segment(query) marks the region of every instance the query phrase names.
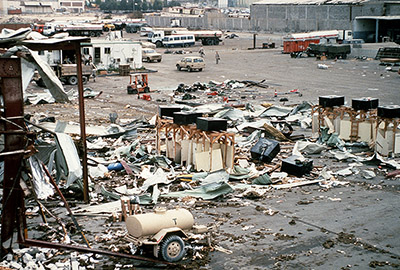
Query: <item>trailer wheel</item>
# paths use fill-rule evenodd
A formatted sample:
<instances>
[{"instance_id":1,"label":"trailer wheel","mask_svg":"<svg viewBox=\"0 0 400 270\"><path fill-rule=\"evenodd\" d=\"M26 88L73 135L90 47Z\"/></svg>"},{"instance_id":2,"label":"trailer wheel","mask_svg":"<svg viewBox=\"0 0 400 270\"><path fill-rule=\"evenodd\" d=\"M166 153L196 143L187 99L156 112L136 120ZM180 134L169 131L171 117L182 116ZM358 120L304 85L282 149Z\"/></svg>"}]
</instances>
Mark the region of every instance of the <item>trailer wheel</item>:
<instances>
[{"instance_id":1,"label":"trailer wheel","mask_svg":"<svg viewBox=\"0 0 400 270\"><path fill-rule=\"evenodd\" d=\"M78 78L76 76L72 76L68 78L68 83L71 85L76 85L78 82Z\"/></svg>"},{"instance_id":2,"label":"trailer wheel","mask_svg":"<svg viewBox=\"0 0 400 270\"><path fill-rule=\"evenodd\" d=\"M83 76L82 79L83 84L86 84L88 82L89 78L87 76Z\"/></svg>"},{"instance_id":3,"label":"trailer wheel","mask_svg":"<svg viewBox=\"0 0 400 270\"><path fill-rule=\"evenodd\" d=\"M179 261L183 258L185 254L184 243L182 239L178 236L177 235L173 235L168 237L161 243L160 252L161 252L161 256L165 261L170 262L175 262Z\"/></svg>"}]
</instances>

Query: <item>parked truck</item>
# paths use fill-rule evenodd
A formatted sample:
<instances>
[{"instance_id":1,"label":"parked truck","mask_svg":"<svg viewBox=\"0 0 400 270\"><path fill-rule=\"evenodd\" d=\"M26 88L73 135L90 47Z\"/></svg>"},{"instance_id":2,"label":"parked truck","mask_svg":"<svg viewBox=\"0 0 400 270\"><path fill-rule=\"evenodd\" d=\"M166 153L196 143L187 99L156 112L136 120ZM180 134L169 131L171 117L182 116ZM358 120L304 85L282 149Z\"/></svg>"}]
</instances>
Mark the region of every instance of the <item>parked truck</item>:
<instances>
[{"instance_id":1,"label":"parked truck","mask_svg":"<svg viewBox=\"0 0 400 270\"><path fill-rule=\"evenodd\" d=\"M204 45L218 45L222 41L221 39L223 34L222 31L214 30L197 30L193 31L185 30L181 30L177 28L171 28L170 33L163 30L158 30L160 31L155 30L148 34L148 40L157 45L157 47L161 47L163 44L163 40L165 36L174 35L192 35L195 37L195 41L200 41Z\"/></svg>"},{"instance_id":2,"label":"parked truck","mask_svg":"<svg viewBox=\"0 0 400 270\"><path fill-rule=\"evenodd\" d=\"M76 85L78 82L77 69L77 65L75 64L60 64L56 65L52 65L52 67L55 73L60 80L61 82L72 85ZM95 69L94 69L92 65L82 65L82 79L83 83L84 83L88 82L90 77L93 73ZM37 85L43 87L45 86L43 81L39 74L35 74L34 79Z\"/></svg>"},{"instance_id":3,"label":"parked truck","mask_svg":"<svg viewBox=\"0 0 400 270\"><path fill-rule=\"evenodd\" d=\"M339 58L346 59L347 55L351 53L351 48L350 44L309 44L309 46L306 51L307 56L313 56L318 57L325 56L332 59Z\"/></svg>"},{"instance_id":4,"label":"parked truck","mask_svg":"<svg viewBox=\"0 0 400 270\"><path fill-rule=\"evenodd\" d=\"M291 34L283 38L283 53L290 53L292 57L296 57L298 54L306 51L310 44L328 43L329 44L340 43L344 41L342 40L347 40L352 39L352 34L350 30L330 30L326 31L315 31L307 33L297 33Z\"/></svg>"},{"instance_id":5,"label":"parked truck","mask_svg":"<svg viewBox=\"0 0 400 270\"><path fill-rule=\"evenodd\" d=\"M75 25L69 24L71 25L56 25L55 28L55 32L57 33L62 32L66 32L71 36L83 36L98 37L102 35L103 31L103 25L99 24L83 24Z\"/></svg>"}]
</instances>

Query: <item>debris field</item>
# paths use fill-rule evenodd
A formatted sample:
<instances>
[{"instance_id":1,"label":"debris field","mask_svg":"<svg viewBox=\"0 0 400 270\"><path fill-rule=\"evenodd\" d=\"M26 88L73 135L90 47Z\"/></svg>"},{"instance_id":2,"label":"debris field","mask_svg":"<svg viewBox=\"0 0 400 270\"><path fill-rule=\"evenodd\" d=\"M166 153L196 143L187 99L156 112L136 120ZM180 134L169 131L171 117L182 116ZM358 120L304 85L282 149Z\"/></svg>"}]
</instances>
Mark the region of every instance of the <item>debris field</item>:
<instances>
[{"instance_id":1,"label":"debris field","mask_svg":"<svg viewBox=\"0 0 400 270\"><path fill-rule=\"evenodd\" d=\"M25 118L28 129L36 135L32 140L36 153L26 159L23 173L27 226L29 238L63 244L86 246L145 258L144 261L75 251L12 245L12 252L3 258L0 266L13 269L158 269L370 269L396 269L400 267L400 248L398 238L400 212L396 206L398 202L400 171L400 150L399 111L387 105L400 105L399 92L399 77L379 66L377 60L339 60L331 63L306 59L293 59L277 50L265 52L273 59L272 65L288 65L286 69L295 71L277 77L257 70L258 62L248 63L239 71L233 64L236 50L248 42L238 33L238 39L227 40L222 48L212 46L206 50L206 68L203 72L178 73L173 65L182 55L164 54L163 62L147 64L145 68L158 71L149 75L150 93L130 95L125 91L129 78L114 73L99 77L85 85L86 123L90 204L84 204L81 162L82 146L79 127L77 89L72 86L64 86L71 103L56 103L39 87L31 83L26 92ZM183 260L166 262L161 244L156 252L147 242L156 241L155 232L146 240L140 238L144 233L133 239L127 221L137 215L154 214L152 222L141 221L148 226L156 226L156 215L185 209L189 211L196 226L206 227L206 231L185 231ZM381 79L362 92L356 89L367 82L362 82L365 74ZM240 50L240 58L257 59L259 52ZM71 213L52 184L53 178L71 208ZM217 49L222 57L218 67L212 60ZM344 77L353 84L344 85L337 80ZM360 109L353 102L358 98L360 106L372 106ZM319 80L312 84L313 80L327 76L325 84ZM379 105L372 103L373 98L379 98ZM187 54L196 54L195 50L185 50ZM265 61L258 59L261 68ZM293 87L297 78L299 86Z\"/></svg>"}]
</instances>

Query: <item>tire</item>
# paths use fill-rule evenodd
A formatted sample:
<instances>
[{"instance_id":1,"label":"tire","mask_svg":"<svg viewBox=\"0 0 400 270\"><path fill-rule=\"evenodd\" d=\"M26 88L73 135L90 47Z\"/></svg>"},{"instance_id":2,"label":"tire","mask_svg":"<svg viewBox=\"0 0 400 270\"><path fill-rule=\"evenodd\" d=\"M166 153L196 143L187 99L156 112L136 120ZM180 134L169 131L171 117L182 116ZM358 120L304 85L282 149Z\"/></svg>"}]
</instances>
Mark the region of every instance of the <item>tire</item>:
<instances>
[{"instance_id":1,"label":"tire","mask_svg":"<svg viewBox=\"0 0 400 270\"><path fill-rule=\"evenodd\" d=\"M182 239L178 236L176 235L172 235L163 240L160 246L160 252L161 256L165 261L170 262L175 262L179 261L184 257L186 252L185 253L184 243Z\"/></svg>"},{"instance_id":2,"label":"tire","mask_svg":"<svg viewBox=\"0 0 400 270\"><path fill-rule=\"evenodd\" d=\"M89 81L89 77L87 76L83 76L82 79L83 84L85 84Z\"/></svg>"},{"instance_id":3,"label":"tire","mask_svg":"<svg viewBox=\"0 0 400 270\"><path fill-rule=\"evenodd\" d=\"M137 92L138 94L137 89L133 89L132 87L128 86L127 91L128 94L137 94Z\"/></svg>"},{"instance_id":4,"label":"tire","mask_svg":"<svg viewBox=\"0 0 400 270\"><path fill-rule=\"evenodd\" d=\"M146 60L149 64L151 62L150 58L147 58Z\"/></svg>"},{"instance_id":5,"label":"tire","mask_svg":"<svg viewBox=\"0 0 400 270\"><path fill-rule=\"evenodd\" d=\"M204 69L200 68L199 67L199 71L202 71Z\"/></svg>"},{"instance_id":6,"label":"tire","mask_svg":"<svg viewBox=\"0 0 400 270\"><path fill-rule=\"evenodd\" d=\"M187 48L189 47L189 44L186 43L185 45L184 43L184 47Z\"/></svg>"},{"instance_id":7,"label":"tire","mask_svg":"<svg viewBox=\"0 0 400 270\"><path fill-rule=\"evenodd\" d=\"M96 32L90 32L90 36L93 37L97 36L96 35Z\"/></svg>"},{"instance_id":8,"label":"tire","mask_svg":"<svg viewBox=\"0 0 400 270\"><path fill-rule=\"evenodd\" d=\"M156 44L156 46L157 48L162 47L162 42L161 41L157 41Z\"/></svg>"},{"instance_id":9,"label":"tire","mask_svg":"<svg viewBox=\"0 0 400 270\"><path fill-rule=\"evenodd\" d=\"M104 27L104 31L107 32L109 31L109 28L106 27L105 29Z\"/></svg>"},{"instance_id":10,"label":"tire","mask_svg":"<svg viewBox=\"0 0 400 270\"><path fill-rule=\"evenodd\" d=\"M217 39L214 40L214 45L219 45L219 42L221 42Z\"/></svg>"},{"instance_id":11,"label":"tire","mask_svg":"<svg viewBox=\"0 0 400 270\"><path fill-rule=\"evenodd\" d=\"M207 41L207 45L214 45L214 43L213 39L208 39Z\"/></svg>"},{"instance_id":12,"label":"tire","mask_svg":"<svg viewBox=\"0 0 400 270\"><path fill-rule=\"evenodd\" d=\"M68 78L68 84L73 85L77 85L78 81L78 78L76 76L72 76Z\"/></svg>"},{"instance_id":13,"label":"tire","mask_svg":"<svg viewBox=\"0 0 400 270\"><path fill-rule=\"evenodd\" d=\"M149 93L150 91L149 87L146 86L144 89L144 93Z\"/></svg>"},{"instance_id":14,"label":"tire","mask_svg":"<svg viewBox=\"0 0 400 270\"><path fill-rule=\"evenodd\" d=\"M181 67L178 65L176 65L178 71L181 71Z\"/></svg>"},{"instance_id":15,"label":"tire","mask_svg":"<svg viewBox=\"0 0 400 270\"><path fill-rule=\"evenodd\" d=\"M188 66L187 69L189 72L192 72L192 68Z\"/></svg>"},{"instance_id":16,"label":"tire","mask_svg":"<svg viewBox=\"0 0 400 270\"><path fill-rule=\"evenodd\" d=\"M161 59L158 59L157 62L161 62Z\"/></svg>"}]
</instances>

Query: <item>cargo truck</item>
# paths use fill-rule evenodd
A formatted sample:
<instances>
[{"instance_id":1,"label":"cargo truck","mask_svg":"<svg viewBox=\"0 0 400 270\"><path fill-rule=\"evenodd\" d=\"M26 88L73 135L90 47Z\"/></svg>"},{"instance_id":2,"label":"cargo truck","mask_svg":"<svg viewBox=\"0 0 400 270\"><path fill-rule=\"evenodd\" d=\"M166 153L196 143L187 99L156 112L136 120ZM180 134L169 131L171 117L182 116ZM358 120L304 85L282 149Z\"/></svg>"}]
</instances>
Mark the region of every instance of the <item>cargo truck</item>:
<instances>
[{"instance_id":1,"label":"cargo truck","mask_svg":"<svg viewBox=\"0 0 400 270\"><path fill-rule=\"evenodd\" d=\"M99 24L82 24L78 25L59 25L55 26L55 32L58 33L62 32L66 32L71 36L83 36L98 37L102 35L103 33L103 25Z\"/></svg>"},{"instance_id":2,"label":"cargo truck","mask_svg":"<svg viewBox=\"0 0 400 270\"><path fill-rule=\"evenodd\" d=\"M309 46L305 52L308 56L314 56L318 57L325 56L330 59L339 58L346 59L347 55L351 53L351 48L350 44L309 44Z\"/></svg>"},{"instance_id":3,"label":"cargo truck","mask_svg":"<svg viewBox=\"0 0 400 270\"><path fill-rule=\"evenodd\" d=\"M306 51L310 44L329 43L333 44L334 43L341 43L346 40L347 41L352 39L352 34L351 30L329 30L325 31L316 31L305 33L297 33L291 34L283 38L283 53L291 53L292 57L296 57L300 53Z\"/></svg>"},{"instance_id":4,"label":"cargo truck","mask_svg":"<svg viewBox=\"0 0 400 270\"><path fill-rule=\"evenodd\" d=\"M55 73L60 80L61 82L72 85L77 85L78 81L77 70L77 65L75 64L60 64L56 65L53 65L52 67ZM82 65L82 79L83 83L87 83L88 82L91 75L93 75L94 70L95 70L92 65ZM37 85L42 87L46 86L45 85L42 79L38 73L33 78Z\"/></svg>"}]
</instances>

